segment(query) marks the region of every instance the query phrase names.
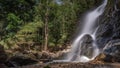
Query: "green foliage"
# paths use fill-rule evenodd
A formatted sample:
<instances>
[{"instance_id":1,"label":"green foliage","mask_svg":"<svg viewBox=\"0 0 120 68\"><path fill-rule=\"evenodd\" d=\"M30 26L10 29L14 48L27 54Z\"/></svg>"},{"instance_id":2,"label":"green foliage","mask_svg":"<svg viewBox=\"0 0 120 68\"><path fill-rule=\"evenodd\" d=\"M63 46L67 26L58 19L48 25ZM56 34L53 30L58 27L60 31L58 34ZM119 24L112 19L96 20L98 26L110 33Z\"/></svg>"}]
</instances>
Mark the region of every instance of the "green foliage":
<instances>
[{"instance_id":1,"label":"green foliage","mask_svg":"<svg viewBox=\"0 0 120 68\"><path fill-rule=\"evenodd\" d=\"M0 0L0 7L1 5L0 12L0 17L2 18L6 18L9 13L13 13L18 16L20 17L20 19L27 21L31 21L33 17L32 16L33 12L34 14L33 7L35 5L36 1L34 0L13 0L15 1L11 0Z\"/></svg>"},{"instance_id":2,"label":"green foliage","mask_svg":"<svg viewBox=\"0 0 120 68\"><path fill-rule=\"evenodd\" d=\"M62 45L68 42L69 42L71 36L73 35L76 28L76 25L80 15L82 13L93 6L95 2L96 1L84 0L60 0L61 2L61 4L56 3L56 1L54 0L13 0L0 0L0 15L1 19L0 20L0 24L3 26L0 26L1 30L2 33L0 35L1 39L0 44L7 46L16 45L16 42L30 42L28 41L36 42L40 42L43 47L44 47L43 43L45 38L45 24L47 18L48 38L48 45L53 46Z\"/></svg>"},{"instance_id":3,"label":"green foliage","mask_svg":"<svg viewBox=\"0 0 120 68\"><path fill-rule=\"evenodd\" d=\"M7 19L8 23L8 26L7 24L6 31L9 32L17 32L15 31L19 30L20 27L22 22L19 17L12 13L11 13L9 14L8 15Z\"/></svg>"},{"instance_id":4,"label":"green foliage","mask_svg":"<svg viewBox=\"0 0 120 68\"><path fill-rule=\"evenodd\" d=\"M38 32L40 28L43 28L43 23L39 21L40 22L32 22L27 24L20 29L21 30L17 32L16 36L20 42L27 42L32 41L30 42L35 42L35 40L37 41L41 41L36 39L40 38L39 36L40 35L36 33ZM37 37L38 37L39 38L37 38Z\"/></svg>"},{"instance_id":5,"label":"green foliage","mask_svg":"<svg viewBox=\"0 0 120 68\"><path fill-rule=\"evenodd\" d=\"M34 33L38 31L38 27L39 28L43 27L43 23L40 21L38 22L32 22L25 25L24 25L18 33L20 34L29 33Z\"/></svg>"}]
</instances>

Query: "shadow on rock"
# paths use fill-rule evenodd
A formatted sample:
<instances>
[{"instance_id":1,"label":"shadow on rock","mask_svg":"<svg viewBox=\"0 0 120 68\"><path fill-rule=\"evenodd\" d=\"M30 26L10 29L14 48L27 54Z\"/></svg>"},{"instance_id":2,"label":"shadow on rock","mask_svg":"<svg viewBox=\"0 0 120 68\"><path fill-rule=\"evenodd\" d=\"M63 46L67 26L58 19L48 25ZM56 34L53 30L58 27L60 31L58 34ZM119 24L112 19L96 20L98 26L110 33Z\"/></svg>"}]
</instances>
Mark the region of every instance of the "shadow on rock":
<instances>
[{"instance_id":1,"label":"shadow on rock","mask_svg":"<svg viewBox=\"0 0 120 68\"><path fill-rule=\"evenodd\" d=\"M4 47L0 45L0 68L6 68L5 64L3 63L5 63L7 59L7 55L4 50Z\"/></svg>"},{"instance_id":2,"label":"shadow on rock","mask_svg":"<svg viewBox=\"0 0 120 68\"><path fill-rule=\"evenodd\" d=\"M30 57L30 56L19 53L18 55L13 56L9 59L8 60L5 64L9 67L14 67L23 66L30 65L38 63L39 62L35 59Z\"/></svg>"}]
</instances>

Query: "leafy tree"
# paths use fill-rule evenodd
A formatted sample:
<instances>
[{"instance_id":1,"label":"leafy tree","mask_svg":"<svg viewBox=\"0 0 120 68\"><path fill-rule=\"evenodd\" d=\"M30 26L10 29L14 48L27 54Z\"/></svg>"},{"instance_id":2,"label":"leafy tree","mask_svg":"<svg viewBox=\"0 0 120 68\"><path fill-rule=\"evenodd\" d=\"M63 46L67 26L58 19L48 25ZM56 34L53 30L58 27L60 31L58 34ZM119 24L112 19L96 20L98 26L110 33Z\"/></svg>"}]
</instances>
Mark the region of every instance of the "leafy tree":
<instances>
[{"instance_id":1,"label":"leafy tree","mask_svg":"<svg viewBox=\"0 0 120 68\"><path fill-rule=\"evenodd\" d=\"M7 17L8 25L7 24L6 29L7 33L16 33L20 28L22 22L19 17L18 18L15 14L11 13L10 14L9 13Z\"/></svg>"}]
</instances>

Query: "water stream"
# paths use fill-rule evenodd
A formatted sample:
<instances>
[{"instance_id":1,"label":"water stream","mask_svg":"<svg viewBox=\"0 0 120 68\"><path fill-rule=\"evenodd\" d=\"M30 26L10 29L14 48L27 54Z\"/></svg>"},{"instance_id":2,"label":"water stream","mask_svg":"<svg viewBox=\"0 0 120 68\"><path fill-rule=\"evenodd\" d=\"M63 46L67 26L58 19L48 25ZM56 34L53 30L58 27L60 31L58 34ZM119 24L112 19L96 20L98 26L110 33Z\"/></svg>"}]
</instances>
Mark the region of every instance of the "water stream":
<instances>
[{"instance_id":1,"label":"water stream","mask_svg":"<svg viewBox=\"0 0 120 68\"><path fill-rule=\"evenodd\" d=\"M79 34L73 42L72 45L71 51L67 56L65 60L69 61L70 62L87 62L94 59L99 53L99 50L96 43L96 36L95 35L97 30L97 26L95 26L96 22L96 20L100 17L98 16L102 15L105 9L105 7L107 4L107 0L104 0L102 4L92 11L87 14L86 15L84 19L84 25L82 29L81 34ZM91 37L93 41L92 42L92 46L86 45L85 46L83 45L82 44L84 37L85 36L87 35L91 36ZM87 56L87 52L91 52L88 54ZM89 57L90 56L92 57Z\"/></svg>"},{"instance_id":2,"label":"water stream","mask_svg":"<svg viewBox=\"0 0 120 68\"><path fill-rule=\"evenodd\" d=\"M83 22L84 23L83 26L82 31L80 31L80 33L75 39L72 44L71 50L70 53L68 53L66 57L64 58L66 59L60 60L54 60L54 62L87 62L93 60L100 52L99 53L99 48L97 47L96 40L96 35L95 37L98 27L100 26L96 26L96 21L99 17L99 16L103 14L104 11L107 4L107 1L109 0L103 0L103 3L95 9L92 11L86 14L86 15ZM86 42L88 43L85 43Z\"/></svg>"}]
</instances>

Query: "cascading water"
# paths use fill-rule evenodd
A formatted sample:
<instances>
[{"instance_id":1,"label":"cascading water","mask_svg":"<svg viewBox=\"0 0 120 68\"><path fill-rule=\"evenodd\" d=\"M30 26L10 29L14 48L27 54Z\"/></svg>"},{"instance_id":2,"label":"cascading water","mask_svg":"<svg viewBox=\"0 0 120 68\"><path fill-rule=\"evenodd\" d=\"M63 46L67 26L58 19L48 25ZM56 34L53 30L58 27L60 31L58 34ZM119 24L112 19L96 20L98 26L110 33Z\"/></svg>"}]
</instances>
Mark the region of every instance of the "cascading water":
<instances>
[{"instance_id":1,"label":"cascading water","mask_svg":"<svg viewBox=\"0 0 120 68\"><path fill-rule=\"evenodd\" d=\"M92 11L87 14L84 21L84 24L81 34L80 33L74 41L72 45L71 51L67 56L65 60L69 61L70 62L75 62L73 61L78 62L87 62L94 59L99 53L99 49L97 47L95 33L96 35L97 27L96 28L95 23L97 19L101 14L102 16L102 14L104 11L105 7L107 4L107 0L104 0L104 1L99 7ZM92 42L92 46L84 45L86 46L82 45L84 37L85 36L87 35L90 36L93 41ZM86 53L88 52L91 51L91 53L87 55ZM92 57L89 57L90 56Z\"/></svg>"}]
</instances>

